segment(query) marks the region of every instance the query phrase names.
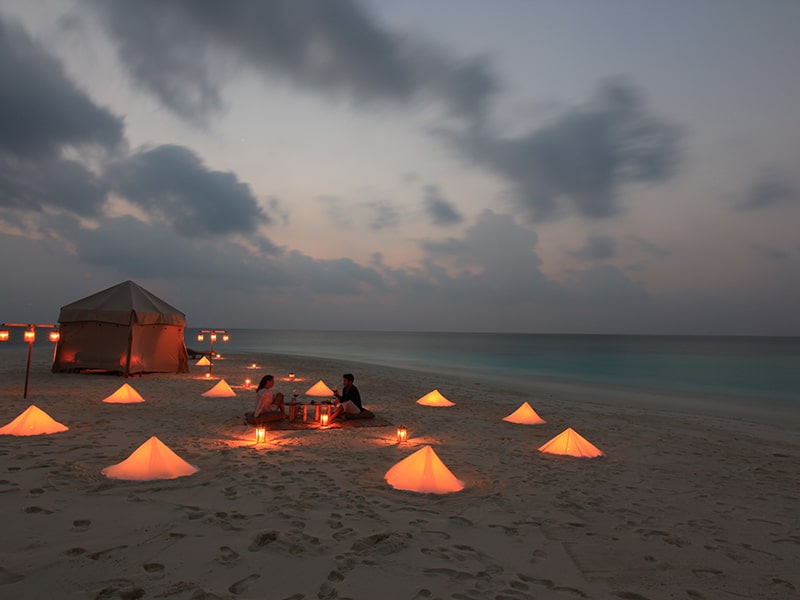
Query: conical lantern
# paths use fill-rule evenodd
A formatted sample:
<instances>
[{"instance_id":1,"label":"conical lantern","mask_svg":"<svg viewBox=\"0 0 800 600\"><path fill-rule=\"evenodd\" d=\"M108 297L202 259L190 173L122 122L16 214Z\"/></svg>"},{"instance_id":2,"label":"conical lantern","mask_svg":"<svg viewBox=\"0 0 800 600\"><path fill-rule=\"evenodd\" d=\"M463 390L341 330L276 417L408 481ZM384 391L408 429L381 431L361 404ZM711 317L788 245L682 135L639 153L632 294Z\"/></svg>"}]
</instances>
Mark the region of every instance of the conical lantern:
<instances>
[{"instance_id":1,"label":"conical lantern","mask_svg":"<svg viewBox=\"0 0 800 600\"><path fill-rule=\"evenodd\" d=\"M409 491L442 494L460 491L465 487L442 462L431 446L426 446L397 463L387 471L384 477L388 484L396 489Z\"/></svg>"},{"instance_id":2,"label":"conical lantern","mask_svg":"<svg viewBox=\"0 0 800 600\"><path fill-rule=\"evenodd\" d=\"M112 394L103 399L103 403L140 403L145 401L143 397L131 386L127 383L125 383Z\"/></svg>"},{"instance_id":3,"label":"conical lantern","mask_svg":"<svg viewBox=\"0 0 800 600\"><path fill-rule=\"evenodd\" d=\"M417 403L425 406L444 407L454 406L456 404L446 398L436 389L417 400Z\"/></svg>"},{"instance_id":4,"label":"conical lantern","mask_svg":"<svg viewBox=\"0 0 800 600\"><path fill-rule=\"evenodd\" d=\"M520 424L543 424L547 422L539 416L534 409L530 406L528 402L524 402L517 410L502 419L508 422Z\"/></svg>"},{"instance_id":5,"label":"conical lantern","mask_svg":"<svg viewBox=\"0 0 800 600\"><path fill-rule=\"evenodd\" d=\"M201 394L202 396L207 397L232 397L237 396L233 390L227 382L222 378L217 384L207 391Z\"/></svg>"},{"instance_id":6,"label":"conical lantern","mask_svg":"<svg viewBox=\"0 0 800 600\"><path fill-rule=\"evenodd\" d=\"M0 429L0 435L29 436L45 434L49 434L67 431L69 428L51 418L46 412L31 404L25 411L9 423Z\"/></svg>"},{"instance_id":7,"label":"conical lantern","mask_svg":"<svg viewBox=\"0 0 800 600\"><path fill-rule=\"evenodd\" d=\"M563 432L540 447L538 447L540 452L578 457L590 458L603 456L603 452L570 427L563 431Z\"/></svg>"},{"instance_id":8,"label":"conical lantern","mask_svg":"<svg viewBox=\"0 0 800 600\"><path fill-rule=\"evenodd\" d=\"M138 448L125 460L117 464L105 468L101 472L109 478L116 479L144 481L166 479L172 479L192 475L199 470L182 459L156 437L152 436Z\"/></svg>"}]
</instances>

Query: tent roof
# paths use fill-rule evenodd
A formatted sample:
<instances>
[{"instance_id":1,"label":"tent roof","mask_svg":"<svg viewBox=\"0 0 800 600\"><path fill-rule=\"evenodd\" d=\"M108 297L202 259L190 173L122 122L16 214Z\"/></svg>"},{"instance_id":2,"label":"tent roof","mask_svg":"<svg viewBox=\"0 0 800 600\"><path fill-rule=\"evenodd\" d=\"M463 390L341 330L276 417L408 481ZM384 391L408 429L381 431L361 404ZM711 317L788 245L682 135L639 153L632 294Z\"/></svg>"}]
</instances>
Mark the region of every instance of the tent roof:
<instances>
[{"instance_id":1,"label":"tent roof","mask_svg":"<svg viewBox=\"0 0 800 600\"><path fill-rule=\"evenodd\" d=\"M160 324L185 326L185 315L170 305L132 281L128 280L62 307L60 313L59 322L96 321L128 325L134 322L141 324Z\"/></svg>"}]
</instances>

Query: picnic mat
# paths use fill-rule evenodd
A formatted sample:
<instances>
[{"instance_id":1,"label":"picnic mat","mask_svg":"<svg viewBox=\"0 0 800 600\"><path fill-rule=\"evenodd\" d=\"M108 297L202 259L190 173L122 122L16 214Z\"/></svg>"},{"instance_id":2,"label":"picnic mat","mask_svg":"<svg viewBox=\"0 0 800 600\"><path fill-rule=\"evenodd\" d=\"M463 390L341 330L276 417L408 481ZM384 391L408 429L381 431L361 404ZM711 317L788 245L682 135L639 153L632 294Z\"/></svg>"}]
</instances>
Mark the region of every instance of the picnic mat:
<instances>
[{"instance_id":1,"label":"picnic mat","mask_svg":"<svg viewBox=\"0 0 800 600\"><path fill-rule=\"evenodd\" d=\"M392 423L385 419L377 415L371 419L336 420L324 429L355 428L384 427L393 427ZM295 430L318 429L322 428L319 421L309 420L304 423L300 420L291 421L286 420L266 423L265 426L268 430Z\"/></svg>"}]
</instances>

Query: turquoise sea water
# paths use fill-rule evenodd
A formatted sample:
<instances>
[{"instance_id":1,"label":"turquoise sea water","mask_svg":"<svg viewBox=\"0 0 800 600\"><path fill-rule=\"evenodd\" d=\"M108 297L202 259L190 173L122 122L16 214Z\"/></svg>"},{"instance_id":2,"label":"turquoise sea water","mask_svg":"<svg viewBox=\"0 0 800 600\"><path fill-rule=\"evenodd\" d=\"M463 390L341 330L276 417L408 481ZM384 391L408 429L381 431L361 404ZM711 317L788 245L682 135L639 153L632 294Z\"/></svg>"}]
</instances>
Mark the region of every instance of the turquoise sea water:
<instances>
[{"instance_id":1,"label":"turquoise sea water","mask_svg":"<svg viewBox=\"0 0 800 600\"><path fill-rule=\"evenodd\" d=\"M567 335L511 334L275 331L230 329L231 340L226 343L217 342L214 349L223 352L259 352L316 356L432 371L444 371L501 377L516 381L539 379L633 387L652 391L685 392L731 398L749 404L800 411L800 338L659 336ZM196 330L188 329L186 336L187 347L208 350L208 339L203 343L196 341Z\"/></svg>"}]
</instances>

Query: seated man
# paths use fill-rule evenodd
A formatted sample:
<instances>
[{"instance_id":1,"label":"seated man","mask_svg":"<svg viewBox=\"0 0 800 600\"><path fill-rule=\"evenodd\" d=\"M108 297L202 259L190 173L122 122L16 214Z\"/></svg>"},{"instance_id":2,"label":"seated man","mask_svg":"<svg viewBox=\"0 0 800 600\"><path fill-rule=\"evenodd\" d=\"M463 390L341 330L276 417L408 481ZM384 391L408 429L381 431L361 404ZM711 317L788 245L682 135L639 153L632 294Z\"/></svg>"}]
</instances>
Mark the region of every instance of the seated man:
<instances>
[{"instance_id":1,"label":"seated man","mask_svg":"<svg viewBox=\"0 0 800 600\"><path fill-rule=\"evenodd\" d=\"M372 418L374 414L368 410L363 408L359 391L353 384L354 376L349 373L343 374L343 387L341 395L334 387L334 394L339 401L338 405L331 416L331 422L337 418L346 419Z\"/></svg>"},{"instance_id":2,"label":"seated man","mask_svg":"<svg viewBox=\"0 0 800 600\"><path fill-rule=\"evenodd\" d=\"M274 377L268 374L263 377L260 382L256 391L256 396L257 400L254 412L245 414L248 423L253 424L257 424L275 421L280 421L286 418L285 412L284 395L278 391L273 397L272 390L274 383Z\"/></svg>"}]
</instances>

